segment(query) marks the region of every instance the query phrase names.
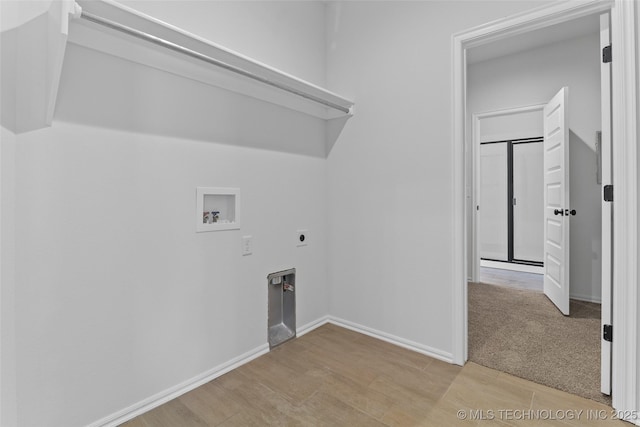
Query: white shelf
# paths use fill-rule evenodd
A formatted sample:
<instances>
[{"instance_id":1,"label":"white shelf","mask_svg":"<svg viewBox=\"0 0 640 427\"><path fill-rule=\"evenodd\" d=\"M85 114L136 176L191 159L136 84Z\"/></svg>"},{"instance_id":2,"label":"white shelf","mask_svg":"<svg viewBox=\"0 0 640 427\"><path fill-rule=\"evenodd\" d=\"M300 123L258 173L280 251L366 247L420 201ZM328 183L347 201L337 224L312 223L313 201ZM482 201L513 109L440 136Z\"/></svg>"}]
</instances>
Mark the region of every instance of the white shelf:
<instances>
[{"instance_id":1,"label":"white shelf","mask_svg":"<svg viewBox=\"0 0 640 427\"><path fill-rule=\"evenodd\" d=\"M196 192L196 232L216 231L240 229L240 190L236 188L202 187L197 187Z\"/></svg>"},{"instance_id":2,"label":"white shelf","mask_svg":"<svg viewBox=\"0 0 640 427\"><path fill-rule=\"evenodd\" d=\"M68 36L69 23L73 14L78 12L75 1L70 0L52 1L48 9L21 25L2 33L4 47L0 51L0 63L15 64L11 67L3 67L3 86L15 90L3 92L2 106L7 112L3 117L2 125L16 133L22 133L50 126L52 121L57 98L60 79Z\"/></svg>"},{"instance_id":3,"label":"white shelf","mask_svg":"<svg viewBox=\"0 0 640 427\"><path fill-rule=\"evenodd\" d=\"M3 115L3 125L17 134L50 126L54 115L67 43L71 43L199 82L283 107L321 119L348 118L353 114L354 103L344 97L218 45L210 41L110 0L60 0L51 2L49 10L20 26L3 33L8 48L0 52L2 62L16 64L3 74L3 85L15 88L15 92L4 94L2 107L16 113ZM196 53L245 71L253 76L339 107L331 108L320 103L189 56L81 18L81 11L183 47Z\"/></svg>"},{"instance_id":4,"label":"white shelf","mask_svg":"<svg viewBox=\"0 0 640 427\"><path fill-rule=\"evenodd\" d=\"M245 95L324 119L328 119L351 116L353 109L353 102L332 92L225 48L205 39L110 0L81 0L77 3L82 7L82 11L185 48L196 53L245 71L257 77L331 103L349 111L347 113L303 97L172 50L84 19L73 19L70 23L68 42L99 51L207 84Z\"/></svg>"}]
</instances>

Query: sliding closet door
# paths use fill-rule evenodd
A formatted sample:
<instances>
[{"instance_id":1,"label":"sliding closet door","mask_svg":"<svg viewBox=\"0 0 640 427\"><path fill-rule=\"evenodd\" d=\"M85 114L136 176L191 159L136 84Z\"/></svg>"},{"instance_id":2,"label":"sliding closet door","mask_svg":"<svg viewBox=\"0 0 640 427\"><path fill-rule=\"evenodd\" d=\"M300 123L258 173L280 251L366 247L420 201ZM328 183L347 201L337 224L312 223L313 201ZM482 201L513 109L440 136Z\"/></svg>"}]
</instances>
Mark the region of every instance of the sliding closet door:
<instances>
[{"instance_id":1,"label":"sliding closet door","mask_svg":"<svg viewBox=\"0 0 640 427\"><path fill-rule=\"evenodd\" d=\"M508 195L507 142L480 144L480 177L479 244L480 257L484 259L508 261Z\"/></svg>"},{"instance_id":2,"label":"sliding closet door","mask_svg":"<svg viewBox=\"0 0 640 427\"><path fill-rule=\"evenodd\" d=\"M542 142L528 142L526 143L513 143L512 149L513 161L513 259L517 261L542 262L544 246L544 219L543 146Z\"/></svg>"}]
</instances>

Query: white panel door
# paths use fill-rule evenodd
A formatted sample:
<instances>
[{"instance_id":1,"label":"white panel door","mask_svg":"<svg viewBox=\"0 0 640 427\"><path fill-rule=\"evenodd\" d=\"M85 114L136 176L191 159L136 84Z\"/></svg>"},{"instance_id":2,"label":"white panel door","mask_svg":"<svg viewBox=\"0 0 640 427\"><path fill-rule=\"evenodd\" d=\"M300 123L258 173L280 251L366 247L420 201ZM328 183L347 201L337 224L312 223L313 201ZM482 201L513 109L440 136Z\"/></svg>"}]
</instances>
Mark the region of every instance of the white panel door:
<instances>
[{"instance_id":1,"label":"white panel door","mask_svg":"<svg viewBox=\"0 0 640 427\"><path fill-rule=\"evenodd\" d=\"M568 104L568 87L563 87L544 108L544 210L544 293L557 307L565 315L569 315L569 288L570 284L569 267L570 216L569 169L569 133L567 108Z\"/></svg>"},{"instance_id":2,"label":"white panel door","mask_svg":"<svg viewBox=\"0 0 640 427\"><path fill-rule=\"evenodd\" d=\"M483 144L480 147L480 164L479 225L479 250L481 258L495 260L508 260L508 180L507 157L507 142Z\"/></svg>"},{"instance_id":3,"label":"white panel door","mask_svg":"<svg viewBox=\"0 0 640 427\"><path fill-rule=\"evenodd\" d=\"M601 320L602 326L612 324L612 247L613 203L605 201L602 197L602 245ZM612 184L611 128L611 63L601 63L601 122L602 126L601 139L601 178L602 189L607 185ZM601 336L601 393L611 395L611 365L612 351L611 342L605 340ZM600 44L602 49L610 44L609 13L600 16Z\"/></svg>"},{"instance_id":4,"label":"white panel door","mask_svg":"<svg viewBox=\"0 0 640 427\"><path fill-rule=\"evenodd\" d=\"M529 142L527 143L514 143L512 152L513 160L513 258L522 261L528 261L543 262L544 240L543 241L544 225L543 146L543 142Z\"/></svg>"}]
</instances>

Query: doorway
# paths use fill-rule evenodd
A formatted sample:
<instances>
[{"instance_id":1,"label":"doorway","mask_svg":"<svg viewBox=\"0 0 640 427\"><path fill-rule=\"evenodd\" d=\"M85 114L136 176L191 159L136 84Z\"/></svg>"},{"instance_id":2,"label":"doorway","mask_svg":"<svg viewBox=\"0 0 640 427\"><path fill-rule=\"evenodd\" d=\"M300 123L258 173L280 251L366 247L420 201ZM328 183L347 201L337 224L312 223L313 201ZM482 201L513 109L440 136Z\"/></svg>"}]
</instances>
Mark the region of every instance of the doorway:
<instances>
[{"instance_id":1,"label":"doorway","mask_svg":"<svg viewBox=\"0 0 640 427\"><path fill-rule=\"evenodd\" d=\"M514 264L543 267L543 241L541 237L544 229L543 202L543 138L541 137L498 140L479 141L478 163L480 180L475 184L478 195L477 214L478 229L475 237L478 243L480 261L492 261L504 264L505 269L519 271L509 267Z\"/></svg>"},{"instance_id":2,"label":"doorway","mask_svg":"<svg viewBox=\"0 0 640 427\"><path fill-rule=\"evenodd\" d=\"M574 244L575 249L570 262L554 252L548 257L545 253L547 275L553 283L569 282L569 271L576 274L572 297L600 302L601 239L599 232L595 237L591 231L600 229L600 218L592 216L593 211L600 214L600 187L596 181L596 131L600 130L600 65L598 61L599 41L599 16L581 18L590 33L576 35L523 52L519 52L470 64L467 69L467 112L487 115L487 107L497 106L503 109L517 105L536 104L539 115L539 105L553 99L569 99L567 92L571 93L575 108L569 108L569 127L567 131L567 147L571 146L572 166L572 191L581 196L588 194L587 201L581 205L567 192L567 200L558 203L555 210L558 218L547 217L545 232L553 231L549 224L560 227L571 222L571 238L575 240L584 235L589 245ZM599 371L600 321L592 316L599 311L588 305L578 306L573 302L570 307L589 322L591 347L582 349L583 354L589 352L596 357L590 364L593 371L581 376L597 377ZM512 222L505 252L501 259L514 262ZM557 302L557 296L552 298L562 312L569 315L569 292L566 288L566 301L564 305ZM553 250L564 247L564 233L559 232L557 238L553 235ZM506 159L512 156L513 143L507 143L502 150L495 146L493 151L502 151ZM486 206L476 198L473 203L476 216L481 216ZM519 369L525 365L530 355L514 355L511 348L512 356L522 358L514 366ZM481 169L471 175L471 188L477 188L478 178L483 173ZM579 217L561 218L558 214L566 211L571 212L577 210ZM563 319L552 317L557 314L551 311L549 321L559 325ZM469 311L477 292L469 289ZM479 264L482 253L479 249L472 261ZM564 94L554 94L563 86L570 87ZM512 175L512 162L507 161L507 175ZM482 145L474 144L472 149L482 153ZM516 135L502 139L512 141L524 136ZM477 234L469 237L469 241L478 244ZM529 323L533 324L543 314L537 313ZM548 325L538 324L540 331L549 330ZM554 188L563 188L562 182L553 182ZM590 386L599 393L599 381ZM507 211L505 216L513 222L513 214ZM543 366L536 366L532 372L539 372ZM503 135L509 130L501 129L497 133ZM550 344L540 340L541 348ZM535 335L528 335L528 340L536 340ZM474 128L474 137L482 132ZM579 173L589 171L590 177ZM477 142L488 142L485 137ZM505 188L508 195L513 189ZM576 79L587 79L588 83ZM555 166L549 171L557 171Z\"/></svg>"},{"instance_id":3,"label":"doorway","mask_svg":"<svg viewBox=\"0 0 640 427\"><path fill-rule=\"evenodd\" d=\"M505 286L542 290L542 245L538 237L543 235L542 205L543 201L541 137L543 133L542 104L478 113L473 111L471 120L472 136L472 163L475 173L470 175L477 185L469 180L469 188L473 188L471 204L477 213L470 218L469 230L476 230L477 238L470 236L470 281L499 284ZM476 105L472 108L482 108Z\"/></svg>"},{"instance_id":4,"label":"doorway","mask_svg":"<svg viewBox=\"0 0 640 427\"><path fill-rule=\"evenodd\" d=\"M478 223L476 239L478 242L480 263L478 282L501 286L543 292L543 232L544 219L543 210L543 137L534 138L514 138L500 141L490 140L479 140L479 173L480 179L476 186L479 194L479 205L483 208L477 211ZM478 128L483 129L479 117L475 122Z\"/></svg>"},{"instance_id":5,"label":"doorway","mask_svg":"<svg viewBox=\"0 0 640 427\"><path fill-rule=\"evenodd\" d=\"M467 358L467 265L471 249L465 233L467 228L465 179L469 156L465 154L469 131L466 120L466 62L469 49L501 40L511 40L520 35L592 14L611 12L611 25L612 39L616 41L616 49L621 53L611 68L612 132L615 136L612 161L616 195L615 209L612 215L612 235L613 245L612 270L613 278L612 317L617 336L624 338L612 341L612 385L613 407L620 411L637 411L638 357L637 336L638 303L637 228L638 220L637 197L638 182L637 151L637 115L636 48L635 28L636 3L623 0L555 4L470 29L452 36L453 66L452 70L453 92L453 140L452 149L453 163L451 177L453 184L453 228L452 232L453 260L452 361L463 366Z\"/></svg>"}]
</instances>

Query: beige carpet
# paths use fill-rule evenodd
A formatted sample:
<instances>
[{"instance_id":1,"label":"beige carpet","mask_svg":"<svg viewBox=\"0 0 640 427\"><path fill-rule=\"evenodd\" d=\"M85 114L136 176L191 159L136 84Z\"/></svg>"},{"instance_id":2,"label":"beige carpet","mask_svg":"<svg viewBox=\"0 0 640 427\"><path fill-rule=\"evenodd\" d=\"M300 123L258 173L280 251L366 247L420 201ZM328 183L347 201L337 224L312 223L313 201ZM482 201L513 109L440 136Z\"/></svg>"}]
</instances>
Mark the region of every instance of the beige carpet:
<instances>
[{"instance_id":1,"label":"beige carpet","mask_svg":"<svg viewBox=\"0 0 640 427\"><path fill-rule=\"evenodd\" d=\"M491 368L609 405L612 400L600 392L600 304L571 300L569 317L564 317L542 293L483 284L469 283L469 360Z\"/></svg>"}]
</instances>

